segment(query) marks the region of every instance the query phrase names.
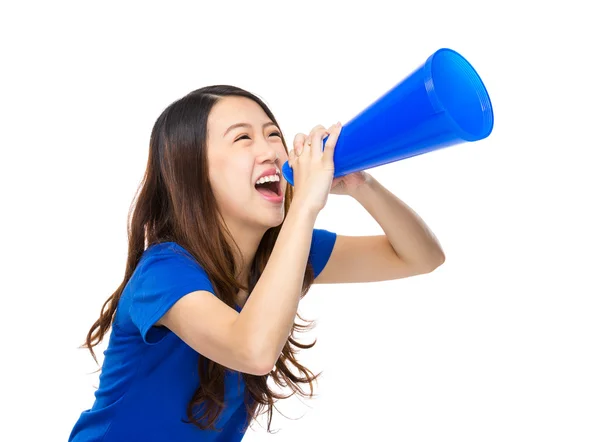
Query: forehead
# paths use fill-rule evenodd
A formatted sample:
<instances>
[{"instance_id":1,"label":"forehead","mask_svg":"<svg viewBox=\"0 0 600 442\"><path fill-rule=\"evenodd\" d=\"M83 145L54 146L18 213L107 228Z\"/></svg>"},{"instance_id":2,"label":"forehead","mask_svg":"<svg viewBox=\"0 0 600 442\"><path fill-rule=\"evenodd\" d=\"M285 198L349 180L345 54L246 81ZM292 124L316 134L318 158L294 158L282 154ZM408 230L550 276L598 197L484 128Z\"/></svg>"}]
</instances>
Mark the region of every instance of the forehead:
<instances>
[{"instance_id":1,"label":"forehead","mask_svg":"<svg viewBox=\"0 0 600 442\"><path fill-rule=\"evenodd\" d=\"M245 97L230 96L221 98L213 107L208 118L209 130L215 134L222 134L230 125L243 122L258 126L262 125L263 122L270 120L261 107L257 103L250 99Z\"/></svg>"}]
</instances>

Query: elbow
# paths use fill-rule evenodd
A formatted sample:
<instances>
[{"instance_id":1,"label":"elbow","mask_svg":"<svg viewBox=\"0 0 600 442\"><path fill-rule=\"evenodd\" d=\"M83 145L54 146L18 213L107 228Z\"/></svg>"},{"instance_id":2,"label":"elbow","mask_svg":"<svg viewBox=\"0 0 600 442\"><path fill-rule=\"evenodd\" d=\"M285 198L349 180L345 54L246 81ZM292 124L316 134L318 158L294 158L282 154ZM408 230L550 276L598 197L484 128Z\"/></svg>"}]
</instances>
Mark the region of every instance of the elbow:
<instances>
[{"instance_id":1,"label":"elbow","mask_svg":"<svg viewBox=\"0 0 600 442\"><path fill-rule=\"evenodd\" d=\"M436 263L434 267L434 269L441 266L443 264L444 264L446 258L444 252L442 251L441 250L436 261L434 262Z\"/></svg>"},{"instance_id":2,"label":"elbow","mask_svg":"<svg viewBox=\"0 0 600 442\"><path fill-rule=\"evenodd\" d=\"M260 376L268 375L272 370L279 356L276 351L276 346L273 339L269 339L265 336L266 332L254 326L248 326L244 328L236 328L235 333L236 337L233 347L236 354L235 358L238 362L239 369L237 370L251 375Z\"/></svg>"},{"instance_id":3,"label":"elbow","mask_svg":"<svg viewBox=\"0 0 600 442\"><path fill-rule=\"evenodd\" d=\"M255 357L252 361L251 366L252 374L258 376L264 376L269 374L273 369L275 365L275 361L272 359L264 357Z\"/></svg>"},{"instance_id":4,"label":"elbow","mask_svg":"<svg viewBox=\"0 0 600 442\"><path fill-rule=\"evenodd\" d=\"M258 376L268 375L273 369L277 359L272 356L272 352L265 348L264 345L248 344L245 360L246 358L247 373Z\"/></svg>"},{"instance_id":5,"label":"elbow","mask_svg":"<svg viewBox=\"0 0 600 442\"><path fill-rule=\"evenodd\" d=\"M264 376L270 374L273 369L275 364L267 361L266 363L262 361L258 361L255 365L254 374L258 376Z\"/></svg>"},{"instance_id":6,"label":"elbow","mask_svg":"<svg viewBox=\"0 0 600 442\"><path fill-rule=\"evenodd\" d=\"M426 264L422 267L423 269L423 273L430 273L432 272L439 267L445 262L445 256L444 254L441 250L436 256L428 260L427 259L427 264Z\"/></svg>"}]
</instances>

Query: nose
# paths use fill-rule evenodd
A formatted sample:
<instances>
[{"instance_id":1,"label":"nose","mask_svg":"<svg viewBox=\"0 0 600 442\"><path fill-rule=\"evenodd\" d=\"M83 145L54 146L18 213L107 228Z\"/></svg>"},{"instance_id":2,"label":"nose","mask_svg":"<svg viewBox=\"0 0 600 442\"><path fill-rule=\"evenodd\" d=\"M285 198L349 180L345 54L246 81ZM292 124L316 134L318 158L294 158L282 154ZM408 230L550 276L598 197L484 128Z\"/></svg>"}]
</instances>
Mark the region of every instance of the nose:
<instances>
[{"instance_id":1,"label":"nose","mask_svg":"<svg viewBox=\"0 0 600 442\"><path fill-rule=\"evenodd\" d=\"M274 162L278 161L279 157L277 150L270 146L269 146L263 150L257 157L257 161L261 163L267 161Z\"/></svg>"}]
</instances>

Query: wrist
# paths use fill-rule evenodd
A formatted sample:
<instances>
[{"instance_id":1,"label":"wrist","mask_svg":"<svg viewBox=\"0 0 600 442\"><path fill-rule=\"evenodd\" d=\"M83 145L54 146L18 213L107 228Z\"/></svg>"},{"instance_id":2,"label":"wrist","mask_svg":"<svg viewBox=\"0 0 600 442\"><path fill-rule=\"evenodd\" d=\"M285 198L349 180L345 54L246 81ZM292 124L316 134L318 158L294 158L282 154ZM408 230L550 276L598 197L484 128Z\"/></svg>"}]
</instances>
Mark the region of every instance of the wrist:
<instances>
[{"instance_id":1,"label":"wrist","mask_svg":"<svg viewBox=\"0 0 600 442\"><path fill-rule=\"evenodd\" d=\"M293 218L300 219L304 221L312 222L316 221L317 216L320 211L316 209L312 208L298 200L292 200L286 218Z\"/></svg>"},{"instance_id":2,"label":"wrist","mask_svg":"<svg viewBox=\"0 0 600 442\"><path fill-rule=\"evenodd\" d=\"M364 175L364 182L347 194L358 201L373 190L377 183L377 181L368 173L364 172L363 177Z\"/></svg>"}]
</instances>

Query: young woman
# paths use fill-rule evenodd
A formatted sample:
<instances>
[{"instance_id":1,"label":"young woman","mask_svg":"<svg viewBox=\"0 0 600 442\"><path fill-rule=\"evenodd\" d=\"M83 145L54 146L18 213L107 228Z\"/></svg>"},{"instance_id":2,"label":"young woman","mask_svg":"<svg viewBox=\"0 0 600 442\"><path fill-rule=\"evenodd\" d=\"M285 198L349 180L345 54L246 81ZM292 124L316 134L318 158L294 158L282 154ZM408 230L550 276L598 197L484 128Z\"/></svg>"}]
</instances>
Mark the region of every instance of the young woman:
<instances>
[{"instance_id":1,"label":"young woman","mask_svg":"<svg viewBox=\"0 0 600 442\"><path fill-rule=\"evenodd\" d=\"M71 433L69 441L241 441L249 423L262 412L268 412L269 432L274 401L285 396L270 389L267 382L269 375L280 386L310 397L316 376L296 360L297 349L313 347L296 341L293 334L305 327L294 322L299 302L313 283L340 283L385 281L430 272L442 263L445 257L434 236L416 214L365 171L333 179L333 153L341 128L339 123L327 129L318 125L308 135L298 134L289 153L275 117L258 97L233 86L211 86L194 91L167 107L153 126L146 173L129 222L129 249L124 281L103 305L99 319L92 325L84 344L97 360L92 348L111 330L93 407L82 412ZM380 224L386 235L350 238L313 226L330 193L349 195L357 200ZM288 158L294 173L294 189L281 176L281 166ZM308 384L311 393L305 393L300 384Z\"/></svg>"}]
</instances>

